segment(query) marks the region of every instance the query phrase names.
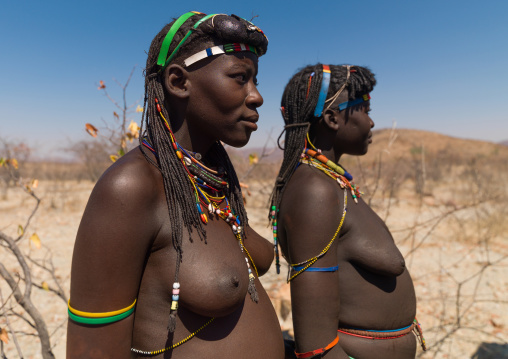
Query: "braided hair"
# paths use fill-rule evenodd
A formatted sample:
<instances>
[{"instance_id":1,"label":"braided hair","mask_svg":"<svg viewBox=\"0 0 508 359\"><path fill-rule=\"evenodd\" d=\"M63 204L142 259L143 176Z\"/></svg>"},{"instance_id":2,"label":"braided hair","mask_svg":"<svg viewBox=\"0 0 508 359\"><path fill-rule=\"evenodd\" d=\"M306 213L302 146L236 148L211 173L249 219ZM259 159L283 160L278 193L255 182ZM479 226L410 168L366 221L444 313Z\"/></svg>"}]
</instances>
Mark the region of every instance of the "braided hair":
<instances>
[{"instance_id":1,"label":"braided hair","mask_svg":"<svg viewBox=\"0 0 508 359\"><path fill-rule=\"evenodd\" d=\"M144 108L141 126L140 147L146 159L160 170L162 175L171 228L171 239L177 254L175 282L178 282L179 267L182 260L182 242L184 226L190 236L195 228L200 239L206 241L206 232L200 220L192 185L183 166L172 147L170 135L159 113L158 104L163 115L171 125L170 111L162 104L167 104L166 98L168 94L164 85L164 67L157 64L159 53L164 39L177 19L163 27L152 41L148 54L145 71L145 85ZM231 16L220 14L207 19L196 28L184 42L170 63L182 65L185 58L210 47L230 43L242 43L256 47L258 57L266 53L268 41L265 35L251 23L235 15ZM244 227L248 221L237 176L227 153L220 142L216 142L207 154L207 159L215 166L224 168L230 186L225 190L225 194ZM167 52L171 54L193 26L206 15L197 13L184 22L175 34ZM142 143L147 139L156 154L156 161L152 160ZM176 323L175 313L171 313L168 330L173 331Z\"/></svg>"},{"instance_id":2,"label":"braided hair","mask_svg":"<svg viewBox=\"0 0 508 359\"><path fill-rule=\"evenodd\" d=\"M317 64L305 67L296 73L290 80L286 86L281 101L281 110L285 126L285 140L283 161L280 168L271 197L271 208L279 208L284 187L289 181L299 162L301 154L305 146L306 136L312 124L316 122L322 116L316 117L314 113L319 97L323 75L323 64ZM348 94L348 100L352 100L372 91L376 83L374 75L367 67L351 66L348 73L348 67L341 65L329 65L330 71L330 83L326 99L328 100L337 93L344 84Z\"/></svg>"}]
</instances>

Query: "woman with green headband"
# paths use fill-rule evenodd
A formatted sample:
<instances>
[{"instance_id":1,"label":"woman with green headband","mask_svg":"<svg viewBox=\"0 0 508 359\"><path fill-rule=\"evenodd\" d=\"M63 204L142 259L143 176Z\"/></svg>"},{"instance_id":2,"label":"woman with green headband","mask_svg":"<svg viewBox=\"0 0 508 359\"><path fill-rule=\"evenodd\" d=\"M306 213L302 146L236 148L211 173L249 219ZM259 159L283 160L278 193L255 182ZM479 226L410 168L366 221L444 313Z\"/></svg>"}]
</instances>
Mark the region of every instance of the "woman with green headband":
<instances>
[{"instance_id":1,"label":"woman with green headband","mask_svg":"<svg viewBox=\"0 0 508 359\"><path fill-rule=\"evenodd\" d=\"M155 36L150 47L145 72L144 114L140 146L119 159L104 173L93 190L78 231L72 265L67 350L67 358L120 358L149 356L160 358L284 358L284 350L280 326L271 303L258 278L268 270L273 259L272 245L249 227L237 176L222 143L236 147L244 146L257 128L258 108L264 102L257 89L258 57L266 52L268 41L263 32L253 24L235 15L210 15L190 11L166 26Z\"/></svg>"},{"instance_id":2,"label":"woman with green headband","mask_svg":"<svg viewBox=\"0 0 508 359\"><path fill-rule=\"evenodd\" d=\"M361 156L367 153L372 137L374 123L370 117L370 94L376 83L374 75L369 69L360 66L315 64L301 69L291 78L285 89L281 103L281 110L285 125L284 157L272 196L270 215L273 227L277 268L279 244L288 265L288 280L291 286L292 312L296 345L294 349L296 358L410 359L415 357L417 337L425 347L419 324L416 320L416 299L413 284L403 258L385 224L363 199L352 175L338 164L343 155Z\"/></svg>"}]
</instances>

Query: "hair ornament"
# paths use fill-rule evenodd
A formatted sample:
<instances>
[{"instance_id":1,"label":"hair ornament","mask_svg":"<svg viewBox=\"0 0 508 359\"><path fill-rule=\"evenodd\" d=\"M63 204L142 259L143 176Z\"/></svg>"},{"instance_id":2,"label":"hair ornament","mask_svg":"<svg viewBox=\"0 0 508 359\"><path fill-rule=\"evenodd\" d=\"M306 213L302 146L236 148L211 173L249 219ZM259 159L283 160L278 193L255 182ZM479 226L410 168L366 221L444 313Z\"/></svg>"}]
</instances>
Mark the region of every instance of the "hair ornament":
<instances>
[{"instance_id":1,"label":"hair ornament","mask_svg":"<svg viewBox=\"0 0 508 359\"><path fill-rule=\"evenodd\" d=\"M256 31L262 34L266 39L268 42L268 39L265 33L257 26L250 21L243 18L242 19L246 21L249 25L247 28L249 31Z\"/></svg>"},{"instance_id":2,"label":"hair ornament","mask_svg":"<svg viewBox=\"0 0 508 359\"><path fill-rule=\"evenodd\" d=\"M330 65L322 65L322 68L323 76L321 84L321 88L317 104L314 112L314 116L319 118L322 114L326 98L328 91L330 81L331 73L329 66Z\"/></svg>"},{"instance_id":3,"label":"hair ornament","mask_svg":"<svg viewBox=\"0 0 508 359\"><path fill-rule=\"evenodd\" d=\"M309 94L311 82L312 80L312 78L315 74L315 72L312 72L309 77L307 90L306 95L306 99L307 99Z\"/></svg>"},{"instance_id":4,"label":"hair ornament","mask_svg":"<svg viewBox=\"0 0 508 359\"><path fill-rule=\"evenodd\" d=\"M226 14L214 14L211 18L211 23L212 27L215 27L214 22L215 17L218 15L222 15L227 16Z\"/></svg>"},{"instance_id":5,"label":"hair ornament","mask_svg":"<svg viewBox=\"0 0 508 359\"><path fill-rule=\"evenodd\" d=\"M157 65L164 66L166 65L166 60L169 49L175 34L184 23L191 17L197 14L202 14L198 12L192 11L186 13L182 15L175 21L166 35L161 46L157 62Z\"/></svg>"},{"instance_id":6,"label":"hair ornament","mask_svg":"<svg viewBox=\"0 0 508 359\"><path fill-rule=\"evenodd\" d=\"M346 80L345 82L337 92L329 99L324 102L329 102L328 106L326 107L325 111L330 108L330 107L336 99L337 99L347 86L349 82L351 70L351 66L349 65L344 65L346 68Z\"/></svg>"},{"instance_id":7,"label":"hair ornament","mask_svg":"<svg viewBox=\"0 0 508 359\"><path fill-rule=\"evenodd\" d=\"M370 100L371 98L370 94L365 94L360 97L351 101L347 101L338 105L339 110L341 111L345 109Z\"/></svg>"},{"instance_id":8,"label":"hair ornament","mask_svg":"<svg viewBox=\"0 0 508 359\"><path fill-rule=\"evenodd\" d=\"M279 149L284 150L280 143L280 140L282 136L286 131L289 128L302 127L306 127L306 131L307 133L309 129L311 124L310 122L304 122L302 123L295 123L287 125L285 125L281 133L280 134L277 139L277 144L279 148ZM283 108L282 106L281 110L281 112Z\"/></svg>"},{"instance_id":9,"label":"hair ornament","mask_svg":"<svg viewBox=\"0 0 508 359\"><path fill-rule=\"evenodd\" d=\"M169 31L165 38L161 47L158 59L157 64L165 68L171 61L176 55L178 51L192 33L195 30L205 21L210 18L215 16L218 14L211 14L204 17L197 21L191 29L187 33L182 39L170 55L166 58L168 52L174 36L179 29L185 22L188 19L192 16L198 14L204 14L197 12L189 12L179 17L172 26Z\"/></svg>"},{"instance_id":10,"label":"hair ornament","mask_svg":"<svg viewBox=\"0 0 508 359\"><path fill-rule=\"evenodd\" d=\"M244 51L248 51L252 52L257 55L258 53L254 46L248 45L241 43L234 43L228 44L215 46L201 51L191 56L184 60L184 66L188 67L189 66L199 61L208 57L221 54L237 52Z\"/></svg>"}]
</instances>

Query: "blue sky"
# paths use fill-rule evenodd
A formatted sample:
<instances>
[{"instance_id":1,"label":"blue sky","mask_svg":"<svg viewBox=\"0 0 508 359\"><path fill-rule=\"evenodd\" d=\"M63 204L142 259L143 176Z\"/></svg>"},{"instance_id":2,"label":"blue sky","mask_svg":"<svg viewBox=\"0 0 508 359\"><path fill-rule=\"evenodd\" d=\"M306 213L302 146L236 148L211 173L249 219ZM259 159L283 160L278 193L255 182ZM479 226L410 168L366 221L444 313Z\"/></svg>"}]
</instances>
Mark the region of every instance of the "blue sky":
<instances>
[{"instance_id":1,"label":"blue sky","mask_svg":"<svg viewBox=\"0 0 508 359\"><path fill-rule=\"evenodd\" d=\"M112 80L125 81L133 66L137 66L127 94L127 102L134 102L143 96L142 70L151 40L161 27L183 13L192 10L208 13L234 13L248 19L258 14L254 21L267 35L270 41L267 55L260 59L259 74L259 89L265 100L260 110L259 127L248 146L261 146L270 131L276 138L282 128L279 107L283 87L299 67L318 62L340 64L346 63L369 66L377 76L378 84L372 94L372 116L377 128L391 127L394 120L398 127L428 130L458 137L497 141L508 139L508 116L503 104L508 93L508 2L503 0L471 1L442 0L412 1L408 0L318 1L260 0L253 2L213 1L75 1L3 0L0 14L0 138L12 141L24 141L45 156L55 157L76 140L85 139L84 124L88 122L99 125L104 121L112 121L114 108L97 88L99 80L104 80L112 96L120 99L119 89ZM139 113L132 116L139 122Z\"/></svg>"}]
</instances>

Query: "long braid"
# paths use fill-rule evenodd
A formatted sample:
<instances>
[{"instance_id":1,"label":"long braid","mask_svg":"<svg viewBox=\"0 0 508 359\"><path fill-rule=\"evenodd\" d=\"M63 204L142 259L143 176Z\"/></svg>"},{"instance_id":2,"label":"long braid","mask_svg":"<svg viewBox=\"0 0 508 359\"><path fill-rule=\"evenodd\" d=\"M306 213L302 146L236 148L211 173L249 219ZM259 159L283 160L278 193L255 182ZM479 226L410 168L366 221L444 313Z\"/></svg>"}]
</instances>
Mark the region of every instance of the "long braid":
<instances>
[{"instance_id":1,"label":"long braid","mask_svg":"<svg viewBox=\"0 0 508 359\"><path fill-rule=\"evenodd\" d=\"M164 70L157 62L162 43L174 22L165 26L155 37L152 41L148 55L145 71L145 86L144 109L141 126L140 147L146 159L158 169L162 175L171 231L171 240L176 252L176 264L174 284L179 284L179 272L183 254L182 245L184 226L187 231L191 241L194 228L200 239L206 241L206 231L197 212L194 190L183 165L172 147L171 137L164 121L160 115L157 103L164 118L171 124L164 87ZM197 52L219 43L245 43L256 47L259 57L266 52L267 40L263 33L253 25L242 19L235 16L222 15L215 19L215 24L211 21L206 21L192 32L171 63L182 64L183 59ZM213 165L218 165L225 168L229 182L229 187L226 191L227 198L239 217L245 229L248 221L242 198L239 182L231 162L223 146L218 141L212 148L207 156ZM174 35L168 53L172 52L195 23L207 15L203 14L196 14L184 23ZM175 330L176 322L176 308L171 309L168 328L171 333ZM152 160L147 151L142 144L145 138L149 141L156 154L156 161ZM232 27L232 23L236 24L241 23L243 27Z\"/></svg>"},{"instance_id":2,"label":"long braid","mask_svg":"<svg viewBox=\"0 0 508 359\"><path fill-rule=\"evenodd\" d=\"M271 206L279 207L282 196L282 190L289 180L299 161L301 153L305 145L305 138L314 117L313 113L317 103L321 86L321 82L323 77L321 69L322 65L318 64L304 68L291 79L285 89L281 102L281 108L286 126L284 148L284 156L281 166L271 198ZM313 73L313 75L309 87L309 79Z\"/></svg>"}]
</instances>

